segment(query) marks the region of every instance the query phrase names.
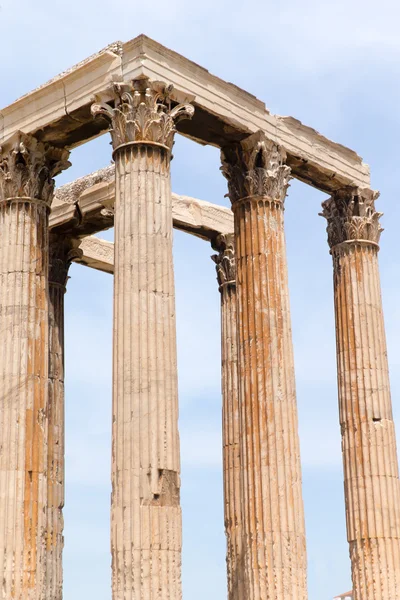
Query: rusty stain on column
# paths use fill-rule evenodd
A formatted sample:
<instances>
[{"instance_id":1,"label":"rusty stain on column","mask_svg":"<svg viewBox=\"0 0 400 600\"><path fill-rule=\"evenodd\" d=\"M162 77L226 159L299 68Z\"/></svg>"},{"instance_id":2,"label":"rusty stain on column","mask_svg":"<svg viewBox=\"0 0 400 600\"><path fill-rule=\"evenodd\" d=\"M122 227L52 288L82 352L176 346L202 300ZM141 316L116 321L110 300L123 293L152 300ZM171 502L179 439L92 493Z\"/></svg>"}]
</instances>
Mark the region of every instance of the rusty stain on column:
<instances>
[{"instance_id":1,"label":"rusty stain on column","mask_svg":"<svg viewBox=\"0 0 400 600\"><path fill-rule=\"evenodd\" d=\"M235 224L238 348L241 486L243 538L246 555L243 577L246 600L305 600L307 596L306 575L307 562L296 398L283 215L284 203L291 170L285 164L285 152L259 132L250 136L240 143L223 149L223 172L227 179Z\"/></svg>"},{"instance_id":2,"label":"rusty stain on column","mask_svg":"<svg viewBox=\"0 0 400 600\"><path fill-rule=\"evenodd\" d=\"M65 447L64 390L64 300L69 268L73 259L83 254L81 250L74 248L74 242L67 237L54 234L50 234L49 254L49 366L48 413L47 486L47 546L46 591L43 600L62 600L63 594L63 577L62 556L64 543L63 530L64 526L63 517L65 477L64 463Z\"/></svg>"},{"instance_id":3,"label":"rusty stain on column","mask_svg":"<svg viewBox=\"0 0 400 600\"><path fill-rule=\"evenodd\" d=\"M234 249L234 238L233 234L220 234L214 242L212 247L220 253L211 257L216 264L217 276L221 298L221 347L222 369L222 390L223 406L222 417L224 502L225 529L227 550L228 600L242 600L244 591L242 574L244 562L243 558L240 489L240 445L239 418L237 353L236 294L236 271Z\"/></svg>"},{"instance_id":4,"label":"rusty stain on column","mask_svg":"<svg viewBox=\"0 0 400 600\"><path fill-rule=\"evenodd\" d=\"M179 446L175 306L172 248L172 202L170 178L170 162L176 121L194 114L191 105L173 105L169 95L172 89L160 83L152 84L146 80L114 85L115 107L98 103L92 107L93 114L105 116L110 122L116 170L114 302L113 442L112 447L112 580L113 600L179 600L181 596L181 552L180 453Z\"/></svg>"},{"instance_id":5,"label":"rusty stain on column","mask_svg":"<svg viewBox=\"0 0 400 600\"><path fill-rule=\"evenodd\" d=\"M0 327L2 334L0 349L0 388L1 392L0 455L0 582L2 598L17 600L42 600L46 597L47 473L48 409L48 352L49 346L48 317L48 216L54 189L53 176L69 165L67 152L39 142L33 137L19 133L5 143L0 154Z\"/></svg>"},{"instance_id":6,"label":"rusty stain on column","mask_svg":"<svg viewBox=\"0 0 400 600\"><path fill-rule=\"evenodd\" d=\"M339 410L342 439L347 529L352 569L354 600L394 600L400 597L400 493L398 463L391 400L386 344L378 262L379 239L382 229L379 222L382 213L375 212L375 201L379 194L368 189L347 188L339 191L324 203L322 215L328 220L328 241L333 259L339 403Z\"/></svg>"}]
</instances>

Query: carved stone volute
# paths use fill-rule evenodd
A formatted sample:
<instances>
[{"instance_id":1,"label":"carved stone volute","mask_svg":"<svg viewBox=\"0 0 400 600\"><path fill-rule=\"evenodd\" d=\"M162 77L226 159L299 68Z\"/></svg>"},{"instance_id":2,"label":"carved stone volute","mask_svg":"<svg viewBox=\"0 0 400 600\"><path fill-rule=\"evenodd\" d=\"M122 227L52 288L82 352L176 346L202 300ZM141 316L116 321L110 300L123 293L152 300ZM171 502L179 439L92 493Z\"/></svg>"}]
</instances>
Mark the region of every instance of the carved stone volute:
<instances>
[{"instance_id":1,"label":"carved stone volute","mask_svg":"<svg viewBox=\"0 0 400 600\"><path fill-rule=\"evenodd\" d=\"M261 132L257 132L239 143L223 148L221 155L222 165L221 170L228 182L229 196L232 203L248 197L263 197L275 202L283 203L288 189L291 171L289 167L285 165L286 153L282 148L269 139Z\"/></svg>"},{"instance_id":2,"label":"carved stone volute","mask_svg":"<svg viewBox=\"0 0 400 600\"><path fill-rule=\"evenodd\" d=\"M213 249L218 251L219 253L211 257L216 264L217 278L220 288L226 285L236 285L236 264L235 257L234 234L219 234L212 245Z\"/></svg>"},{"instance_id":3,"label":"carved stone volute","mask_svg":"<svg viewBox=\"0 0 400 600\"><path fill-rule=\"evenodd\" d=\"M0 201L15 198L24 198L41 200L50 205L52 201L55 184L54 177L72 164L68 160L70 154L67 150L54 147L47 143L40 142L32 136L19 132L0 147Z\"/></svg>"},{"instance_id":4,"label":"carved stone volute","mask_svg":"<svg viewBox=\"0 0 400 600\"><path fill-rule=\"evenodd\" d=\"M146 80L135 80L131 83L113 83L113 92L115 99L114 106L103 102L99 99L92 106L91 111L94 116L103 115L110 123L110 130L114 151L123 144L143 142L161 145L171 150L173 143L174 135L176 131L175 126L180 120L191 118L195 112L191 104L179 104L174 107L170 97L173 87L159 82L150 82Z\"/></svg>"},{"instance_id":5,"label":"carved stone volute","mask_svg":"<svg viewBox=\"0 0 400 600\"><path fill-rule=\"evenodd\" d=\"M359 188L344 188L334 193L329 199L322 203L322 211L320 215L327 219L327 225L328 243L331 249L342 244L353 242L368 242L378 246L380 237L382 230L379 220L383 213L375 211L375 201L379 196L379 192L374 191L367 188L363 189Z\"/></svg>"}]
</instances>

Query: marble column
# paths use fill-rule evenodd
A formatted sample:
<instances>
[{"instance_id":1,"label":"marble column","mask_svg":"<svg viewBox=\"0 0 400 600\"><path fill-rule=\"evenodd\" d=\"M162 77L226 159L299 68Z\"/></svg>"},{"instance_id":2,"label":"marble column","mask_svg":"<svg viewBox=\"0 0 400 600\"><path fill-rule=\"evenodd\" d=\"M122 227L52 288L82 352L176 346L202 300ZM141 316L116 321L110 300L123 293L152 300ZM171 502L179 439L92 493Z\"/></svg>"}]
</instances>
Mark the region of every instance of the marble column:
<instances>
[{"instance_id":1,"label":"marble column","mask_svg":"<svg viewBox=\"0 0 400 600\"><path fill-rule=\"evenodd\" d=\"M236 262L238 350L241 487L243 539L246 551L244 574L245 600L305 600L307 596L306 585L306 550L296 398L283 215L284 202L290 175L283 150L259 132L250 136L240 143L223 149L222 170L228 181L229 195L234 213Z\"/></svg>"},{"instance_id":2,"label":"marble column","mask_svg":"<svg viewBox=\"0 0 400 600\"><path fill-rule=\"evenodd\" d=\"M222 369L222 397L223 401L222 420L223 456L224 508L225 530L227 545L228 600L243 600L243 569L244 565L242 543L241 518L240 479L240 445L238 387L237 350L236 272L234 248L234 234L224 235L220 234L213 244L213 248L219 252L211 258L216 262L217 277L221 299L221 347Z\"/></svg>"},{"instance_id":3,"label":"marble column","mask_svg":"<svg viewBox=\"0 0 400 600\"><path fill-rule=\"evenodd\" d=\"M101 115L109 120L116 168L115 231L113 409L112 472L112 524L111 528L113 600L177 600L181 598L181 527L176 340L174 282L172 252L172 203L170 177L170 161L176 122L193 114L191 105L174 105L170 98L171 87L142 80L115 86L115 105L95 104L92 109L94 115Z\"/></svg>"},{"instance_id":4,"label":"marble column","mask_svg":"<svg viewBox=\"0 0 400 600\"><path fill-rule=\"evenodd\" d=\"M19 133L4 143L0 153L0 329L2 336L0 352L0 585L2 598L17 600L46 600L46 562L48 469L48 354L49 350L48 269L48 216L54 189L54 176L69 165L67 152L39 142L33 137Z\"/></svg>"},{"instance_id":5,"label":"marble column","mask_svg":"<svg viewBox=\"0 0 400 600\"><path fill-rule=\"evenodd\" d=\"M375 211L375 200L378 194L368 189L341 189L324 203L322 215L328 220L328 241L333 259L340 425L341 427L347 526L347 531L351 557L354 600L393 600L400 597L400 494L398 465L391 399L378 261L379 239L382 230L379 221L381 214Z\"/></svg>"},{"instance_id":6,"label":"marble column","mask_svg":"<svg viewBox=\"0 0 400 600\"><path fill-rule=\"evenodd\" d=\"M75 248L72 240L67 237L54 234L50 234L49 255L49 372L48 395L48 437L47 460L47 533L46 556L47 570L45 600L62 600L63 575L62 560L62 555L64 543L63 530L64 525L63 518L65 476L64 471L64 441L65 437L64 412L64 300L69 268L73 259L83 254L81 250Z\"/></svg>"}]
</instances>

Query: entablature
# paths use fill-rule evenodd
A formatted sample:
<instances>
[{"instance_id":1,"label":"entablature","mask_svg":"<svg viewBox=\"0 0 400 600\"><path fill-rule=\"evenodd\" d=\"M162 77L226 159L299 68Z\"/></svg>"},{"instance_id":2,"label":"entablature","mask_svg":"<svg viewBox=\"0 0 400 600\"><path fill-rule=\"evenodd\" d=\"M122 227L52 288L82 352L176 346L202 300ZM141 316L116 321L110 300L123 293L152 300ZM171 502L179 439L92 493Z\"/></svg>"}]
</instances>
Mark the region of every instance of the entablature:
<instances>
[{"instance_id":1,"label":"entablature","mask_svg":"<svg viewBox=\"0 0 400 600\"><path fill-rule=\"evenodd\" d=\"M115 196L114 165L109 166L56 189L50 216L50 229L62 235L66 235L74 237L85 237L110 228L114 226L114 208ZM205 201L172 193L172 204L173 226L177 229L212 242L220 234L230 233L233 229L233 214L231 209Z\"/></svg>"},{"instance_id":2,"label":"entablature","mask_svg":"<svg viewBox=\"0 0 400 600\"><path fill-rule=\"evenodd\" d=\"M231 83L226 82L211 74L205 69L147 37L141 35L126 43L116 42L8 106L0 111L0 143L18 131L33 134L40 140L50 142L54 145L71 149L105 132L108 126L106 119L93 119L90 109L95 97L101 96L104 101L113 102L112 82L146 78L155 81L163 81L174 86L171 98L177 102L191 101L195 108L195 115L191 121L183 121L176 126L180 133L201 143L222 147L260 130L274 142L283 147L287 154L287 162L294 176L325 192L332 192L345 186L370 187L369 168L355 152L330 140L293 118L274 115L269 112L262 101Z\"/></svg>"}]
</instances>

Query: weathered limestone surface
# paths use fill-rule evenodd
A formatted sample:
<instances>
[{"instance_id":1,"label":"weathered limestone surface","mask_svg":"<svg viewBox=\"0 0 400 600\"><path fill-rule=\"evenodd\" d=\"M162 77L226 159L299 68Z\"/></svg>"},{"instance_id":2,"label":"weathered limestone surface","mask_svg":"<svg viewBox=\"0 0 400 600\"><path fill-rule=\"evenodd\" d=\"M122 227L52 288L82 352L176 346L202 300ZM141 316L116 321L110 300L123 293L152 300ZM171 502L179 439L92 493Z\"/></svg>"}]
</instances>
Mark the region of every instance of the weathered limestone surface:
<instances>
[{"instance_id":1,"label":"weathered limestone surface","mask_svg":"<svg viewBox=\"0 0 400 600\"><path fill-rule=\"evenodd\" d=\"M115 181L115 168L113 164L61 187L56 190L50 218L50 227L58 232L67 232L71 236L78 237L113 227L114 223ZM228 208L186 196L172 194L173 227L206 240L214 240L219 233L230 233L233 229L233 212Z\"/></svg>"},{"instance_id":2,"label":"weathered limestone surface","mask_svg":"<svg viewBox=\"0 0 400 600\"><path fill-rule=\"evenodd\" d=\"M172 210L174 227L200 238L213 242L220 234L224 235L233 230L233 214L230 209L193 198L172 194ZM102 239L95 236L86 236L81 239L75 238L75 244L82 252L73 259L77 263L108 273L114 273L114 243ZM113 225L114 217L114 209L105 209L104 205L98 204L98 211L108 211ZM63 231L63 227L56 226L53 221L53 231ZM113 184L112 197L112 206L114 206L115 198L115 188ZM73 227L72 234L76 231Z\"/></svg>"},{"instance_id":3,"label":"weathered limestone surface","mask_svg":"<svg viewBox=\"0 0 400 600\"><path fill-rule=\"evenodd\" d=\"M111 164L87 175L79 178L70 183L65 184L55 190L55 195L52 207L52 213L54 213L57 206L67 204L76 205L85 193L94 189L97 193L97 202L104 202L103 208L107 208L109 205L106 198L104 197L104 193L115 193L115 164ZM100 195L98 191L98 184L102 184L100 188L102 192Z\"/></svg>"},{"instance_id":4,"label":"weathered limestone surface","mask_svg":"<svg viewBox=\"0 0 400 600\"><path fill-rule=\"evenodd\" d=\"M260 100L143 35L126 43L116 42L0 111L0 327L3 337L0 347L0 595L3 600L62 600L62 568L64 480L64 291L71 260L113 274L114 270L114 351L112 497L112 542L113 600L181 600L181 514L174 288L172 256L172 226L209 241L220 252L216 260L221 293L225 511L229 600L306 600L306 552L294 374L283 219L284 201L290 175L333 195L323 206L334 267L339 399L345 481L347 525L355 600L395 600L400 597L400 488L378 270L379 215L375 209L368 168L355 152L331 141L291 117L272 115ZM221 148L233 211L170 192L171 149L176 131L195 141ZM54 176L69 165L67 150L110 130L116 163L60 188L54 203ZM115 245L89 236L115 225Z\"/></svg>"},{"instance_id":5,"label":"weathered limestone surface","mask_svg":"<svg viewBox=\"0 0 400 600\"><path fill-rule=\"evenodd\" d=\"M113 92L110 86L111 81L128 81L138 78L147 78L153 81L168 81L175 86L171 97L177 102L193 101L196 111L193 121L179 123L178 128L181 133L202 143L211 144L221 147L240 140L251 134L260 130L285 149L294 176L318 188L329 192L347 185L369 187L369 168L356 153L329 140L311 128L292 118L273 115L266 108L264 102L234 85L220 79L198 65L141 34L127 43L117 42L113 44L0 111L0 145L18 129L39 136L42 141L47 141L59 146L74 147L104 132L106 128L105 122L91 120L90 108L94 95L101 95L104 102L113 98Z\"/></svg>"},{"instance_id":6,"label":"weathered limestone surface","mask_svg":"<svg viewBox=\"0 0 400 600\"><path fill-rule=\"evenodd\" d=\"M172 206L170 180L170 158L176 121L192 114L192 106L171 107L168 97L168 88L146 88L138 81L133 89L127 85L115 86L115 107L94 104L92 113L105 115L109 119L116 168L115 222L114 331L112 502L112 523L111 527L113 600L179 600L181 596L181 533L180 478L174 284L172 254Z\"/></svg>"},{"instance_id":7,"label":"weathered limestone surface","mask_svg":"<svg viewBox=\"0 0 400 600\"><path fill-rule=\"evenodd\" d=\"M3 333L0 348L0 555L0 575L1 597L8 600L43 600L49 598L46 566L47 558L48 440L49 430L48 395L49 312L48 307L48 215L54 188L53 176L69 165L67 161L68 153L38 142L34 138L18 133L0 152L0 329Z\"/></svg>"},{"instance_id":8,"label":"weathered limestone surface","mask_svg":"<svg viewBox=\"0 0 400 600\"><path fill-rule=\"evenodd\" d=\"M231 210L224 207L200 200L183 196L172 195L172 210L174 227L200 238L213 242L221 235L228 235L233 229L233 214ZM114 243L94 236L91 235L81 238L75 238L75 246L83 252L75 257L73 261L85 266L111 274L114 274ZM113 225L114 215L114 209L105 209L103 205L98 204L98 210L110 211ZM54 225L53 231L63 231L63 226ZM115 198L115 188L112 192L112 206L114 206ZM73 237L76 231L73 227L69 237Z\"/></svg>"},{"instance_id":9,"label":"weathered limestone surface","mask_svg":"<svg viewBox=\"0 0 400 600\"><path fill-rule=\"evenodd\" d=\"M64 523L63 518L65 475L64 471L65 439L64 404L64 298L68 276L68 272L71 261L78 258L83 252L75 248L75 242L67 238L51 234L49 249L49 365L48 406L47 410L48 420L47 479L47 506L46 557L46 591L42 600L62 600L63 575L62 562L62 555L64 543L63 532Z\"/></svg>"},{"instance_id":10,"label":"weathered limestone surface","mask_svg":"<svg viewBox=\"0 0 400 600\"><path fill-rule=\"evenodd\" d=\"M395 435L391 403L387 356L378 264L378 246L381 230L379 220L381 213L376 212L374 202L377 194L367 189L346 189L335 194L323 204L323 215L328 221L328 240L333 258L340 424L341 428L345 487L347 530L351 556L354 600L392 600L400 597L400 487Z\"/></svg>"},{"instance_id":11,"label":"weathered limestone surface","mask_svg":"<svg viewBox=\"0 0 400 600\"><path fill-rule=\"evenodd\" d=\"M84 265L91 268L105 272L110 274L114 274L114 243L106 240L100 239L94 236L89 236L80 240L75 240L76 247L79 248L80 252L77 256L73 258L74 262Z\"/></svg>"},{"instance_id":12,"label":"weathered limestone surface","mask_svg":"<svg viewBox=\"0 0 400 600\"><path fill-rule=\"evenodd\" d=\"M228 600L242 600L244 596L243 574L244 568L244 551L242 541L241 505L240 486L240 472L239 387L237 359L236 271L234 249L234 234L219 235L213 246L219 253L212 257L216 264L217 276L221 298L221 342L223 410L222 414L223 432L223 467L225 528L227 547Z\"/></svg>"},{"instance_id":13,"label":"weathered limestone surface","mask_svg":"<svg viewBox=\"0 0 400 600\"><path fill-rule=\"evenodd\" d=\"M306 578L306 548L295 383L288 290L288 283L283 220L283 207L291 169L284 165L284 152L260 133L249 137L240 144L223 150L223 173L228 178L229 195L232 201L235 223L237 282L239 401L241 443L240 447L242 518L246 560L244 578L246 600L303 600L307 599Z\"/></svg>"}]
</instances>

